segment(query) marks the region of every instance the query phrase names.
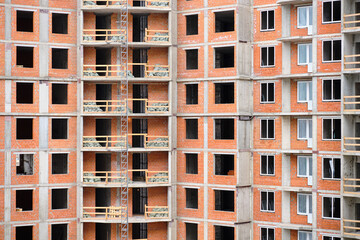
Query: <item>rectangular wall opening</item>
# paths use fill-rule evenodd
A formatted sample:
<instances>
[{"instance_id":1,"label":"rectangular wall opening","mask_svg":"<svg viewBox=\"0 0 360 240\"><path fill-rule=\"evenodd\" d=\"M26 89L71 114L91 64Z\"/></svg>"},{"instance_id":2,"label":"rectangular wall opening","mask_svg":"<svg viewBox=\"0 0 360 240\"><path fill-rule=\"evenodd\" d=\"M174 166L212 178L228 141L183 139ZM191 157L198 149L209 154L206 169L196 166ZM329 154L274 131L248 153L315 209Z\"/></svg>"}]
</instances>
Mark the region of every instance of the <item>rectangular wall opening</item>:
<instances>
[{"instance_id":1,"label":"rectangular wall opening","mask_svg":"<svg viewBox=\"0 0 360 240\"><path fill-rule=\"evenodd\" d=\"M133 76L136 78L144 78L145 76L145 68L144 63L146 64L148 61L148 53L147 49L143 48L139 48L141 49L133 49L133 63L142 63L142 65L138 65L136 64L132 66L133 71L132 72Z\"/></svg>"},{"instance_id":2,"label":"rectangular wall opening","mask_svg":"<svg viewBox=\"0 0 360 240\"><path fill-rule=\"evenodd\" d=\"M215 12L215 32L227 32L234 31L234 11L226 11L222 12Z\"/></svg>"},{"instance_id":3,"label":"rectangular wall opening","mask_svg":"<svg viewBox=\"0 0 360 240\"><path fill-rule=\"evenodd\" d=\"M215 175L225 175L229 176L230 175L234 175L234 155L224 154L215 154Z\"/></svg>"},{"instance_id":4,"label":"rectangular wall opening","mask_svg":"<svg viewBox=\"0 0 360 240\"><path fill-rule=\"evenodd\" d=\"M112 84L96 84L96 100L111 100L112 98ZM96 102L97 105L100 105L100 107L102 111L106 111L106 106L106 102ZM112 111L111 110L110 106L107 110L110 111Z\"/></svg>"},{"instance_id":5,"label":"rectangular wall opening","mask_svg":"<svg viewBox=\"0 0 360 240\"><path fill-rule=\"evenodd\" d=\"M147 235L148 227L147 223L133 223L132 226L132 239L147 239Z\"/></svg>"},{"instance_id":6,"label":"rectangular wall opening","mask_svg":"<svg viewBox=\"0 0 360 240\"><path fill-rule=\"evenodd\" d=\"M96 158L95 165L96 173L97 171L96 176L106 176L106 173L102 173L100 172L111 171L111 154L107 153L96 153L95 158ZM104 178L99 179L102 181L106 181L106 179Z\"/></svg>"},{"instance_id":7,"label":"rectangular wall opening","mask_svg":"<svg viewBox=\"0 0 360 240\"><path fill-rule=\"evenodd\" d=\"M133 87L133 99L147 99L148 97L148 85L146 84L134 84ZM145 113L145 101L139 100L133 100L133 113Z\"/></svg>"},{"instance_id":8,"label":"rectangular wall opening","mask_svg":"<svg viewBox=\"0 0 360 240\"><path fill-rule=\"evenodd\" d=\"M31 118L17 118L16 121L16 139L19 140L26 140L33 139L33 119Z\"/></svg>"},{"instance_id":9,"label":"rectangular wall opening","mask_svg":"<svg viewBox=\"0 0 360 240\"><path fill-rule=\"evenodd\" d=\"M16 226L16 240L32 240L33 238L33 227L32 225L30 226Z\"/></svg>"},{"instance_id":10,"label":"rectangular wall opening","mask_svg":"<svg viewBox=\"0 0 360 240\"><path fill-rule=\"evenodd\" d=\"M51 227L51 240L67 240L68 238L67 234L68 230L68 224L52 224Z\"/></svg>"},{"instance_id":11,"label":"rectangular wall opening","mask_svg":"<svg viewBox=\"0 0 360 240\"><path fill-rule=\"evenodd\" d=\"M186 35L197 35L198 33L198 15L196 14L192 15L188 15L184 17L186 17Z\"/></svg>"},{"instance_id":12,"label":"rectangular wall opening","mask_svg":"<svg viewBox=\"0 0 360 240\"><path fill-rule=\"evenodd\" d=\"M234 212L234 191L220 190L214 190L215 194L215 210L219 211L223 211Z\"/></svg>"},{"instance_id":13,"label":"rectangular wall opening","mask_svg":"<svg viewBox=\"0 0 360 240\"><path fill-rule=\"evenodd\" d=\"M234 227L218 226L214 226L215 228L215 240L234 240Z\"/></svg>"},{"instance_id":14,"label":"rectangular wall opening","mask_svg":"<svg viewBox=\"0 0 360 240\"><path fill-rule=\"evenodd\" d=\"M191 50L186 50L186 70L194 70L198 69L198 49L189 49Z\"/></svg>"},{"instance_id":15,"label":"rectangular wall opening","mask_svg":"<svg viewBox=\"0 0 360 240\"><path fill-rule=\"evenodd\" d=\"M214 48L215 54L215 68L229 68L234 67L234 47L217 47L219 48Z\"/></svg>"},{"instance_id":16,"label":"rectangular wall opening","mask_svg":"<svg viewBox=\"0 0 360 240\"><path fill-rule=\"evenodd\" d=\"M133 14L133 42L144 42L145 38L145 29L148 28L148 15L137 14Z\"/></svg>"},{"instance_id":17,"label":"rectangular wall opening","mask_svg":"<svg viewBox=\"0 0 360 240\"><path fill-rule=\"evenodd\" d=\"M55 69L68 69L68 49L52 48L52 68Z\"/></svg>"},{"instance_id":18,"label":"rectangular wall opening","mask_svg":"<svg viewBox=\"0 0 360 240\"><path fill-rule=\"evenodd\" d=\"M198 238L198 224L192 223L185 223L186 229L186 240L197 240Z\"/></svg>"},{"instance_id":19,"label":"rectangular wall opening","mask_svg":"<svg viewBox=\"0 0 360 240\"><path fill-rule=\"evenodd\" d=\"M68 119L52 119L52 139L67 139L68 137Z\"/></svg>"},{"instance_id":20,"label":"rectangular wall opening","mask_svg":"<svg viewBox=\"0 0 360 240\"><path fill-rule=\"evenodd\" d=\"M186 84L186 104L198 104L198 84Z\"/></svg>"},{"instance_id":21,"label":"rectangular wall opening","mask_svg":"<svg viewBox=\"0 0 360 240\"><path fill-rule=\"evenodd\" d=\"M134 170L139 169L148 169L148 154L146 153L133 153L133 168ZM133 174L133 181L145 181L145 172L143 171L134 171Z\"/></svg>"},{"instance_id":22,"label":"rectangular wall opening","mask_svg":"<svg viewBox=\"0 0 360 240\"><path fill-rule=\"evenodd\" d=\"M143 215L145 212L145 205L147 205L148 201L148 189L146 188L133 188L132 194L133 206L133 214L136 215Z\"/></svg>"},{"instance_id":23,"label":"rectangular wall opening","mask_svg":"<svg viewBox=\"0 0 360 240\"><path fill-rule=\"evenodd\" d=\"M33 104L33 83L16 82L16 103L19 104Z\"/></svg>"},{"instance_id":24,"label":"rectangular wall opening","mask_svg":"<svg viewBox=\"0 0 360 240\"><path fill-rule=\"evenodd\" d=\"M198 174L198 154L187 153L185 154L186 160L186 174Z\"/></svg>"},{"instance_id":25,"label":"rectangular wall opening","mask_svg":"<svg viewBox=\"0 0 360 240\"><path fill-rule=\"evenodd\" d=\"M16 174L19 175L33 175L33 154L17 154L16 159Z\"/></svg>"},{"instance_id":26,"label":"rectangular wall opening","mask_svg":"<svg viewBox=\"0 0 360 240\"><path fill-rule=\"evenodd\" d=\"M110 136L111 134L111 119L96 119L96 136ZM96 139L102 147L105 147L106 145L106 138L102 137L97 137ZM108 143L108 147L110 147L112 143Z\"/></svg>"},{"instance_id":27,"label":"rectangular wall opening","mask_svg":"<svg viewBox=\"0 0 360 240\"><path fill-rule=\"evenodd\" d=\"M68 34L68 14L56 13L52 13L52 33L59 34Z\"/></svg>"},{"instance_id":28,"label":"rectangular wall opening","mask_svg":"<svg viewBox=\"0 0 360 240\"><path fill-rule=\"evenodd\" d=\"M234 139L234 119L215 119L215 139Z\"/></svg>"},{"instance_id":29,"label":"rectangular wall opening","mask_svg":"<svg viewBox=\"0 0 360 240\"><path fill-rule=\"evenodd\" d=\"M111 240L111 224L105 223L95 223L95 239L100 240Z\"/></svg>"},{"instance_id":30,"label":"rectangular wall opening","mask_svg":"<svg viewBox=\"0 0 360 240\"><path fill-rule=\"evenodd\" d=\"M98 207L107 207L111 206L111 189L109 188L96 188L95 191L95 206ZM105 210L103 209L96 209L96 212L105 212Z\"/></svg>"},{"instance_id":31,"label":"rectangular wall opening","mask_svg":"<svg viewBox=\"0 0 360 240\"><path fill-rule=\"evenodd\" d=\"M52 196L51 194L52 200L51 199L52 208L53 210L58 209L67 209L68 207L68 190L67 188L65 189L52 189Z\"/></svg>"},{"instance_id":32,"label":"rectangular wall opening","mask_svg":"<svg viewBox=\"0 0 360 240\"><path fill-rule=\"evenodd\" d=\"M96 48L96 65L110 65L111 63L111 49L100 48ZM97 66L96 69L97 74L100 76L106 76L108 73L108 76L115 75L117 74L115 72L111 73L112 72L107 72L107 69L110 70L114 70L116 69L106 68L106 66Z\"/></svg>"},{"instance_id":33,"label":"rectangular wall opening","mask_svg":"<svg viewBox=\"0 0 360 240\"><path fill-rule=\"evenodd\" d=\"M29 47L17 46L16 49L16 63L17 67L29 68L33 68L33 63L34 47Z\"/></svg>"},{"instance_id":34,"label":"rectangular wall opening","mask_svg":"<svg viewBox=\"0 0 360 240\"><path fill-rule=\"evenodd\" d=\"M197 209L198 207L198 189L187 188L185 189L186 193L186 208Z\"/></svg>"},{"instance_id":35,"label":"rectangular wall opening","mask_svg":"<svg viewBox=\"0 0 360 240\"><path fill-rule=\"evenodd\" d=\"M234 83L215 83L215 104L230 104L234 103Z\"/></svg>"},{"instance_id":36,"label":"rectangular wall opening","mask_svg":"<svg viewBox=\"0 0 360 240\"><path fill-rule=\"evenodd\" d=\"M17 211L32 211L33 209L33 190L31 189L29 190L16 190L16 207Z\"/></svg>"},{"instance_id":37,"label":"rectangular wall opening","mask_svg":"<svg viewBox=\"0 0 360 240\"><path fill-rule=\"evenodd\" d=\"M198 139L198 119L185 119L186 123L186 139Z\"/></svg>"},{"instance_id":38,"label":"rectangular wall opening","mask_svg":"<svg viewBox=\"0 0 360 240\"><path fill-rule=\"evenodd\" d=\"M68 174L68 154L66 153L53 153L52 156L52 174Z\"/></svg>"},{"instance_id":39,"label":"rectangular wall opening","mask_svg":"<svg viewBox=\"0 0 360 240\"><path fill-rule=\"evenodd\" d=\"M67 104L68 102L68 84L60 84L52 83L52 104Z\"/></svg>"},{"instance_id":40,"label":"rectangular wall opening","mask_svg":"<svg viewBox=\"0 0 360 240\"><path fill-rule=\"evenodd\" d=\"M132 133L137 134L146 134L148 131L148 123L147 119L133 119L132 122ZM133 135L132 138L132 147L144 147L145 142L144 141L144 136L140 135Z\"/></svg>"},{"instance_id":41,"label":"rectangular wall opening","mask_svg":"<svg viewBox=\"0 0 360 240\"><path fill-rule=\"evenodd\" d=\"M33 11L25 11L17 10L16 12L16 16L17 20L16 25L17 31L24 32L33 32Z\"/></svg>"},{"instance_id":42,"label":"rectangular wall opening","mask_svg":"<svg viewBox=\"0 0 360 240\"><path fill-rule=\"evenodd\" d=\"M96 40L98 41L111 40L111 36L110 39L106 39L106 30L104 29L111 29L111 14L105 14L107 15L101 14L97 14L96 17L96 23L95 23L97 31L96 32Z\"/></svg>"}]
</instances>

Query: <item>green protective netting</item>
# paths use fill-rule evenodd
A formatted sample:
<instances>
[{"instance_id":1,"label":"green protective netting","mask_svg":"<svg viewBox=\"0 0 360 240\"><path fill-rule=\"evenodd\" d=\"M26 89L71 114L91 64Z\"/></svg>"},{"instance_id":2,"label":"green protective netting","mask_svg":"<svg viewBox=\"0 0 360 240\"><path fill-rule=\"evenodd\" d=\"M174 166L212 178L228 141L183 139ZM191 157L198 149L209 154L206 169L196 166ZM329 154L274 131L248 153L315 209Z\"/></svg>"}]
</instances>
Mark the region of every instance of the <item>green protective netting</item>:
<instances>
[{"instance_id":1,"label":"green protective netting","mask_svg":"<svg viewBox=\"0 0 360 240\"><path fill-rule=\"evenodd\" d=\"M152 209L152 212L149 212L148 215L149 217L158 218L165 218L169 216L168 213L168 208L167 208L156 207ZM165 213L160 213L163 212ZM152 213L153 212L155 213Z\"/></svg>"},{"instance_id":2,"label":"green protective netting","mask_svg":"<svg viewBox=\"0 0 360 240\"><path fill-rule=\"evenodd\" d=\"M96 70L89 68L87 69L86 70L83 74L85 76L99 76L98 72L97 74L96 71Z\"/></svg>"},{"instance_id":3,"label":"green protective netting","mask_svg":"<svg viewBox=\"0 0 360 240\"><path fill-rule=\"evenodd\" d=\"M91 137L87 138L84 138L83 148L84 147L89 148L96 147L94 148L101 147L102 147L100 143L94 138L90 138Z\"/></svg>"},{"instance_id":4,"label":"green protective netting","mask_svg":"<svg viewBox=\"0 0 360 240\"><path fill-rule=\"evenodd\" d=\"M84 1L84 5L96 5L96 3L92 1Z\"/></svg>"},{"instance_id":5,"label":"green protective netting","mask_svg":"<svg viewBox=\"0 0 360 240\"><path fill-rule=\"evenodd\" d=\"M151 140L146 143L146 147L168 147L168 138L164 138L158 137L160 138L157 138L153 140Z\"/></svg>"},{"instance_id":6,"label":"green protective netting","mask_svg":"<svg viewBox=\"0 0 360 240\"><path fill-rule=\"evenodd\" d=\"M166 67L160 67L159 64L157 64L153 67L155 68L150 72L149 72L148 76L153 77L159 76L160 77L168 77L169 75L168 68Z\"/></svg>"},{"instance_id":7,"label":"green protective netting","mask_svg":"<svg viewBox=\"0 0 360 240\"><path fill-rule=\"evenodd\" d=\"M168 33L161 33L157 32L156 34L155 32L155 36L151 38L151 41L160 41L164 42L164 41L168 42L169 40L169 38Z\"/></svg>"},{"instance_id":8,"label":"green protective netting","mask_svg":"<svg viewBox=\"0 0 360 240\"><path fill-rule=\"evenodd\" d=\"M150 5L155 6L164 7L168 7L169 6L169 2L158 2L154 1L150 3Z\"/></svg>"},{"instance_id":9,"label":"green protective netting","mask_svg":"<svg viewBox=\"0 0 360 240\"><path fill-rule=\"evenodd\" d=\"M168 103L154 103L149 107L148 108L148 112L168 112L169 110Z\"/></svg>"},{"instance_id":10,"label":"green protective netting","mask_svg":"<svg viewBox=\"0 0 360 240\"><path fill-rule=\"evenodd\" d=\"M95 102L85 102L84 105L84 112L103 112L103 110L98 106L97 105Z\"/></svg>"},{"instance_id":11,"label":"green protective netting","mask_svg":"<svg viewBox=\"0 0 360 240\"><path fill-rule=\"evenodd\" d=\"M168 182L168 173L158 173L152 176L148 177L148 182ZM163 178L158 178L160 177L165 177Z\"/></svg>"},{"instance_id":12,"label":"green protective netting","mask_svg":"<svg viewBox=\"0 0 360 240\"><path fill-rule=\"evenodd\" d=\"M111 36L110 40L112 41L116 41L120 42L121 41L125 41L125 36ZM115 4L113 5L117 5L119 4Z\"/></svg>"},{"instance_id":13,"label":"green protective netting","mask_svg":"<svg viewBox=\"0 0 360 240\"><path fill-rule=\"evenodd\" d=\"M83 39L85 41L92 41L95 39L91 36L84 36Z\"/></svg>"},{"instance_id":14,"label":"green protective netting","mask_svg":"<svg viewBox=\"0 0 360 240\"><path fill-rule=\"evenodd\" d=\"M96 176L92 173L84 173L83 183L84 182L91 182L89 183L96 182L101 182L101 179L99 178L93 178Z\"/></svg>"}]
</instances>

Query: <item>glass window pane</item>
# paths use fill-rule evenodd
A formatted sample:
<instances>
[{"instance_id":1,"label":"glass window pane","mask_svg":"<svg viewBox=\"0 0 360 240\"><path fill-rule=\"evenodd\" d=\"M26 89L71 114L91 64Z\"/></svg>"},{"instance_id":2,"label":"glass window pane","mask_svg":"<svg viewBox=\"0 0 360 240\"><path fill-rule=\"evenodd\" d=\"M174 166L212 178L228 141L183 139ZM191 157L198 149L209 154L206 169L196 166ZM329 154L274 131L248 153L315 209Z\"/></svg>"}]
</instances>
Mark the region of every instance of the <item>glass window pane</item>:
<instances>
[{"instance_id":1,"label":"glass window pane","mask_svg":"<svg viewBox=\"0 0 360 240\"><path fill-rule=\"evenodd\" d=\"M301 101L307 101L307 87L306 82L298 82L298 100Z\"/></svg>"},{"instance_id":2,"label":"glass window pane","mask_svg":"<svg viewBox=\"0 0 360 240\"><path fill-rule=\"evenodd\" d=\"M323 61L332 61L332 42L330 41L323 41Z\"/></svg>"},{"instance_id":3,"label":"glass window pane","mask_svg":"<svg viewBox=\"0 0 360 240\"><path fill-rule=\"evenodd\" d=\"M332 139L332 135L331 122L333 120L329 119L323 119L323 139Z\"/></svg>"},{"instance_id":4,"label":"glass window pane","mask_svg":"<svg viewBox=\"0 0 360 240\"><path fill-rule=\"evenodd\" d=\"M301 176L307 176L307 159L304 157L298 157L298 175Z\"/></svg>"},{"instance_id":5,"label":"glass window pane","mask_svg":"<svg viewBox=\"0 0 360 240\"><path fill-rule=\"evenodd\" d=\"M337 80L333 80L333 99L336 100L340 100L341 98L341 80L339 79L335 79Z\"/></svg>"},{"instance_id":6,"label":"glass window pane","mask_svg":"<svg viewBox=\"0 0 360 240\"><path fill-rule=\"evenodd\" d=\"M323 21L326 22L331 22L332 8L331 9L332 3L330 2L323 2Z\"/></svg>"},{"instance_id":7,"label":"glass window pane","mask_svg":"<svg viewBox=\"0 0 360 240\"><path fill-rule=\"evenodd\" d=\"M331 100L332 98L332 83L331 85L332 81L330 80L324 80L323 83L323 96L324 100Z\"/></svg>"},{"instance_id":8,"label":"glass window pane","mask_svg":"<svg viewBox=\"0 0 360 240\"><path fill-rule=\"evenodd\" d=\"M274 120L268 120L268 138L274 138L274 130L275 132L274 127Z\"/></svg>"},{"instance_id":9,"label":"glass window pane","mask_svg":"<svg viewBox=\"0 0 360 240\"><path fill-rule=\"evenodd\" d=\"M298 135L299 139L303 139L307 138L307 125L306 120L300 119L298 121L298 131L299 131Z\"/></svg>"},{"instance_id":10,"label":"glass window pane","mask_svg":"<svg viewBox=\"0 0 360 240\"><path fill-rule=\"evenodd\" d=\"M267 53L267 48L265 47L263 48L261 48L261 66L268 66Z\"/></svg>"},{"instance_id":11,"label":"glass window pane","mask_svg":"<svg viewBox=\"0 0 360 240\"><path fill-rule=\"evenodd\" d=\"M307 13L306 15L307 10L306 7L298 7L298 19L299 27L306 27L307 21Z\"/></svg>"},{"instance_id":12,"label":"glass window pane","mask_svg":"<svg viewBox=\"0 0 360 240\"><path fill-rule=\"evenodd\" d=\"M267 30L267 11L263 11L262 13L261 11L261 30Z\"/></svg>"},{"instance_id":13,"label":"glass window pane","mask_svg":"<svg viewBox=\"0 0 360 240\"><path fill-rule=\"evenodd\" d=\"M274 157L272 156L268 156L268 174L274 174Z\"/></svg>"},{"instance_id":14,"label":"glass window pane","mask_svg":"<svg viewBox=\"0 0 360 240\"><path fill-rule=\"evenodd\" d=\"M337 61L341 60L341 40L337 40L333 41L333 61Z\"/></svg>"},{"instance_id":15,"label":"glass window pane","mask_svg":"<svg viewBox=\"0 0 360 240\"><path fill-rule=\"evenodd\" d=\"M271 66L275 65L274 60L275 62L274 47L269 47L268 50L268 54L269 54L268 58L268 62L269 66Z\"/></svg>"},{"instance_id":16,"label":"glass window pane","mask_svg":"<svg viewBox=\"0 0 360 240\"><path fill-rule=\"evenodd\" d=\"M307 202L307 195L301 194L299 194L298 197L298 212L301 213L306 214L307 212L306 206Z\"/></svg>"},{"instance_id":17,"label":"glass window pane","mask_svg":"<svg viewBox=\"0 0 360 240\"><path fill-rule=\"evenodd\" d=\"M268 85L266 83L262 83L261 86L261 100L262 102L266 102L268 100L267 87Z\"/></svg>"},{"instance_id":18,"label":"glass window pane","mask_svg":"<svg viewBox=\"0 0 360 240\"><path fill-rule=\"evenodd\" d=\"M333 1L333 21L340 21L341 19L341 1Z\"/></svg>"},{"instance_id":19,"label":"glass window pane","mask_svg":"<svg viewBox=\"0 0 360 240\"><path fill-rule=\"evenodd\" d=\"M268 11L268 28L269 30L274 29L274 10L270 11Z\"/></svg>"},{"instance_id":20,"label":"glass window pane","mask_svg":"<svg viewBox=\"0 0 360 240\"><path fill-rule=\"evenodd\" d=\"M273 102L274 100L274 91L275 91L274 87L274 83L269 83L268 86L268 100L269 102Z\"/></svg>"},{"instance_id":21,"label":"glass window pane","mask_svg":"<svg viewBox=\"0 0 360 240\"><path fill-rule=\"evenodd\" d=\"M305 44L299 44L298 49L299 60L299 64L306 64L307 62L307 48Z\"/></svg>"},{"instance_id":22,"label":"glass window pane","mask_svg":"<svg viewBox=\"0 0 360 240\"><path fill-rule=\"evenodd\" d=\"M261 156L261 174L267 174L267 156Z\"/></svg>"},{"instance_id":23,"label":"glass window pane","mask_svg":"<svg viewBox=\"0 0 360 240\"><path fill-rule=\"evenodd\" d=\"M330 160L332 159L328 158L324 158L323 161L323 174L324 178L332 178L332 171L330 165Z\"/></svg>"},{"instance_id":24,"label":"glass window pane","mask_svg":"<svg viewBox=\"0 0 360 240\"><path fill-rule=\"evenodd\" d=\"M308 6L309 12L309 17L308 15L309 19L309 25L312 26L312 19L313 15L312 17L313 13L313 10L311 5L309 8Z\"/></svg>"},{"instance_id":25,"label":"glass window pane","mask_svg":"<svg viewBox=\"0 0 360 240\"><path fill-rule=\"evenodd\" d=\"M312 99L312 82L307 82L308 86L308 97L311 102Z\"/></svg>"}]
</instances>

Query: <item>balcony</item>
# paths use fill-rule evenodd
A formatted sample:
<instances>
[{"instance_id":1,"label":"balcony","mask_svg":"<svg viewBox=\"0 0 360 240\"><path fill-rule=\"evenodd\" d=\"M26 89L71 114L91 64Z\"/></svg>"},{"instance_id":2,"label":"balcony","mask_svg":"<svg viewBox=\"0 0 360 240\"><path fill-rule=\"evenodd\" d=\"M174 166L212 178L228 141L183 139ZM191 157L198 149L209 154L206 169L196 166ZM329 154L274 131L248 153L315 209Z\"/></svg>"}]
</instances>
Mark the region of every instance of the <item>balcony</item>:
<instances>
[{"instance_id":1,"label":"balcony","mask_svg":"<svg viewBox=\"0 0 360 240\"><path fill-rule=\"evenodd\" d=\"M357 220L343 219L343 231L345 236L350 237L360 238L360 220Z\"/></svg>"},{"instance_id":2,"label":"balcony","mask_svg":"<svg viewBox=\"0 0 360 240\"><path fill-rule=\"evenodd\" d=\"M356 71L360 70L360 54L355 54L351 55L344 55L344 71Z\"/></svg>"},{"instance_id":3,"label":"balcony","mask_svg":"<svg viewBox=\"0 0 360 240\"><path fill-rule=\"evenodd\" d=\"M142 113L133 113L132 107L128 105L128 101L133 101L142 102L145 107L145 111L143 114L164 114L169 113L169 101L153 101L146 99L129 99L125 100L83 100L83 112L86 114L122 114L126 113L126 111L130 114L140 114Z\"/></svg>"},{"instance_id":4,"label":"balcony","mask_svg":"<svg viewBox=\"0 0 360 240\"><path fill-rule=\"evenodd\" d=\"M156 8L169 8L170 4L170 1L168 0L133 0L133 7L139 7Z\"/></svg>"},{"instance_id":5,"label":"balcony","mask_svg":"<svg viewBox=\"0 0 360 240\"><path fill-rule=\"evenodd\" d=\"M136 136L140 138L143 143L144 143L142 147L134 147L134 148L157 149L167 149L169 146L169 136L149 136L148 134L136 133L132 134L128 134L125 136L83 136L83 149L108 150L118 150L125 149L127 145L127 148L132 148L128 141L129 136Z\"/></svg>"},{"instance_id":6,"label":"balcony","mask_svg":"<svg viewBox=\"0 0 360 240\"><path fill-rule=\"evenodd\" d=\"M121 183L125 182L127 178L125 173L120 171L84 171L83 176L83 185L98 185L102 184L107 185L112 185ZM132 170L128 170L129 173L138 173L144 175L144 179L145 184L154 184L169 183L169 176L168 171L150 171L146 169L137 170L136 168ZM137 180L137 181L129 178L128 184L132 184L136 182L142 182Z\"/></svg>"},{"instance_id":7,"label":"balcony","mask_svg":"<svg viewBox=\"0 0 360 240\"><path fill-rule=\"evenodd\" d=\"M352 178L343 178L343 193L346 194L359 194L359 198L360 196L360 179Z\"/></svg>"},{"instance_id":8,"label":"balcony","mask_svg":"<svg viewBox=\"0 0 360 240\"><path fill-rule=\"evenodd\" d=\"M90 44L107 43L105 44L114 43L124 43L126 40L126 30L122 29L84 29L83 31L83 35L82 40L84 44Z\"/></svg>"},{"instance_id":9,"label":"balcony","mask_svg":"<svg viewBox=\"0 0 360 240\"><path fill-rule=\"evenodd\" d=\"M145 31L145 36L144 41L148 43L168 43L169 41L169 31L167 30L150 30L146 28Z\"/></svg>"},{"instance_id":10,"label":"balcony","mask_svg":"<svg viewBox=\"0 0 360 240\"><path fill-rule=\"evenodd\" d=\"M124 7L127 3L127 1L125 0L83 0L83 8L104 8L102 7L111 8L115 8Z\"/></svg>"},{"instance_id":11,"label":"balcony","mask_svg":"<svg viewBox=\"0 0 360 240\"><path fill-rule=\"evenodd\" d=\"M343 19L343 31L346 32L355 32L360 30L360 13L356 13L352 14L344 14Z\"/></svg>"},{"instance_id":12,"label":"balcony","mask_svg":"<svg viewBox=\"0 0 360 240\"><path fill-rule=\"evenodd\" d=\"M169 69L169 65L160 65L158 64L154 65L150 65L146 63L129 63L128 66L131 70L127 70L127 75L128 79L140 78L151 79L169 79L170 73ZM83 65L83 78L90 79L90 78L102 80L105 79L112 79L116 78L117 81L120 78L125 78L125 65ZM135 68L143 70L144 74L143 76L134 76Z\"/></svg>"},{"instance_id":13,"label":"balcony","mask_svg":"<svg viewBox=\"0 0 360 240\"><path fill-rule=\"evenodd\" d=\"M344 152L349 153L360 153L360 137L344 137L343 140L343 148Z\"/></svg>"},{"instance_id":14,"label":"balcony","mask_svg":"<svg viewBox=\"0 0 360 240\"><path fill-rule=\"evenodd\" d=\"M108 207L83 207L83 218L90 220L112 220L121 219L122 215L126 215L127 207L119 207L112 206Z\"/></svg>"},{"instance_id":15,"label":"balcony","mask_svg":"<svg viewBox=\"0 0 360 240\"><path fill-rule=\"evenodd\" d=\"M344 108L343 106L344 112L353 112L360 111L360 96L344 96Z\"/></svg>"},{"instance_id":16,"label":"balcony","mask_svg":"<svg viewBox=\"0 0 360 240\"><path fill-rule=\"evenodd\" d=\"M120 207L110 206L108 207L83 207L83 220L86 221L114 221L121 221L123 215L127 216L126 215L127 207ZM137 216L129 217L129 222L140 222L150 220L158 220L169 219L169 206L145 206L145 212L143 216Z\"/></svg>"}]
</instances>

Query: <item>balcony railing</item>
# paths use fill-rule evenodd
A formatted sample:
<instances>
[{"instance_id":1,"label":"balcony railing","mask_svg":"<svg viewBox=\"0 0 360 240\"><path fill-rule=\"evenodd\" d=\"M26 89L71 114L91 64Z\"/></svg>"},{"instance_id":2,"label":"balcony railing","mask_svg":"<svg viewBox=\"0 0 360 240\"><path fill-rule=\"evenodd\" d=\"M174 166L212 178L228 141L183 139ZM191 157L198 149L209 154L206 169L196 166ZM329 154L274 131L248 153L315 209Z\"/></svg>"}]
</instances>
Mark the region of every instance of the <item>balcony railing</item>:
<instances>
[{"instance_id":1,"label":"balcony railing","mask_svg":"<svg viewBox=\"0 0 360 240\"><path fill-rule=\"evenodd\" d=\"M126 113L126 100L83 100L83 112L88 113Z\"/></svg>"},{"instance_id":2,"label":"balcony railing","mask_svg":"<svg viewBox=\"0 0 360 240\"><path fill-rule=\"evenodd\" d=\"M146 28L145 31L145 42L154 43L165 42L169 42L169 31L167 30L150 30Z\"/></svg>"},{"instance_id":3,"label":"balcony railing","mask_svg":"<svg viewBox=\"0 0 360 240\"><path fill-rule=\"evenodd\" d=\"M360 220L357 220L343 219L343 229L344 235L360 237Z\"/></svg>"},{"instance_id":4,"label":"balcony railing","mask_svg":"<svg viewBox=\"0 0 360 240\"><path fill-rule=\"evenodd\" d=\"M119 7L124 5L128 3L127 2L126 0L83 0L83 7L86 8L106 7Z\"/></svg>"},{"instance_id":5,"label":"balcony railing","mask_svg":"<svg viewBox=\"0 0 360 240\"><path fill-rule=\"evenodd\" d=\"M343 143L344 147L344 151L349 152L353 152L355 153L360 152L360 137L346 137L342 138L344 139Z\"/></svg>"},{"instance_id":6,"label":"balcony railing","mask_svg":"<svg viewBox=\"0 0 360 240\"><path fill-rule=\"evenodd\" d=\"M169 207L167 206L146 206L145 204L145 219L160 219L169 218Z\"/></svg>"},{"instance_id":7,"label":"balcony railing","mask_svg":"<svg viewBox=\"0 0 360 240\"><path fill-rule=\"evenodd\" d=\"M83 112L88 113L126 113L126 109L129 113L133 113L131 109L127 107L126 100L83 100ZM169 101L156 101L145 99L127 99L127 101L140 101L144 102L145 108L145 114L158 113L162 114L163 113L169 113Z\"/></svg>"},{"instance_id":8,"label":"balcony railing","mask_svg":"<svg viewBox=\"0 0 360 240\"><path fill-rule=\"evenodd\" d=\"M126 30L118 29L84 29L83 32L83 42L88 43L109 42L124 42L126 39Z\"/></svg>"},{"instance_id":9,"label":"balcony railing","mask_svg":"<svg viewBox=\"0 0 360 240\"><path fill-rule=\"evenodd\" d=\"M350 71L359 70L360 70L360 54L356 54L352 55L345 55L344 58L344 70Z\"/></svg>"},{"instance_id":10,"label":"balcony railing","mask_svg":"<svg viewBox=\"0 0 360 240\"><path fill-rule=\"evenodd\" d=\"M344 111L349 111L347 112L356 111L360 111L360 96L344 96Z\"/></svg>"},{"instance_id":11,"label":"balcony railing","mask_svg":"<svg viewBox=\"0 0 360 240\"><path fill-rule=\"evenodd\" d=\"M352 178L343 178L343 193L360 194L360 179Z\"/></svg>"},{"instance_id":12,"label":"balcony railing","mask_svg":"<svg viewBox=\"0 0 360 240\"><path fill-rule=\"evenodd\" d=\"M111 206L109 207L83 207L83 218L87 219L106 220L117 219L121 219L121 216L126 214L127 207L119 207Z\"/></svg>"},{"instance_id":13,"label":"balcony railing","mask_svg":"<svg viewBox=\"0 0 360 240\"><path fill-rule=\"evenodd\" d=\"M343 29L346 30L360 29L360 13L356 13L354 14L344 14L343 23Z\"/></svg>"},{"instance_id":14,"label":"balcony railing","mask_svg":"<svg viewBox=\"0 0 360 240\"><path fill-rule=\"evenodd\" d=\"M83 78L118 78L125 77L125 65L83 65ZM144 78L169 78L170 74L169 65L161 65L157 64L155 65L151 65L144 63L128 63L129 68L132 68L132 71L128 69L127 74L128 78L135 78L133 74L134 72L134 67L139 67L143 66L144 74Z\"/></svg>"},{"instance_id":15,"label":"balcony railing","mask_svg":"<svg viewBox=\"0 0 360 240\"><path fill-rule=\"evenodd\" d=\"M120 171L84 171L83 176L83 183L86 184L115 184L122 183L126 182L126 178L127 178L125 173ZM133 172L144 173L145 179L146 184L167 183L169 182L169 178L168 171L150 171L146 169L131 169L133 170L128 170L128 172Z\"/></svg>"},{"instance_id":16,"label":"balcony railing","mask_svg":"<svg viewBox=\"0 0 360 240\"><path fill-rule=\"evenodd\" d=\"M164 8L168 8L170 5L170 1L168 0L133 0L133 2L139 2L138 5L140 6L135 6L134 4L134 7L141 7Z\"/></svg>"},{"instance_id":17,"label":"balcony railing","mask_svg":"<svg viewBox=\"0 0 360 240\"><path fill-rule=\"evenodd\" d=\"M131 133L133 134L128 134L124 136L83 136L83 149L106 149L110 148L117 149L124 149L128 143L128 147L131 147L128 142L128 136L137 136L143 139L144 145L143 147L147 149L163 149L169 147L169 136L151 136L147 134L137 133Z\"/></svg>"}]
</instances>

